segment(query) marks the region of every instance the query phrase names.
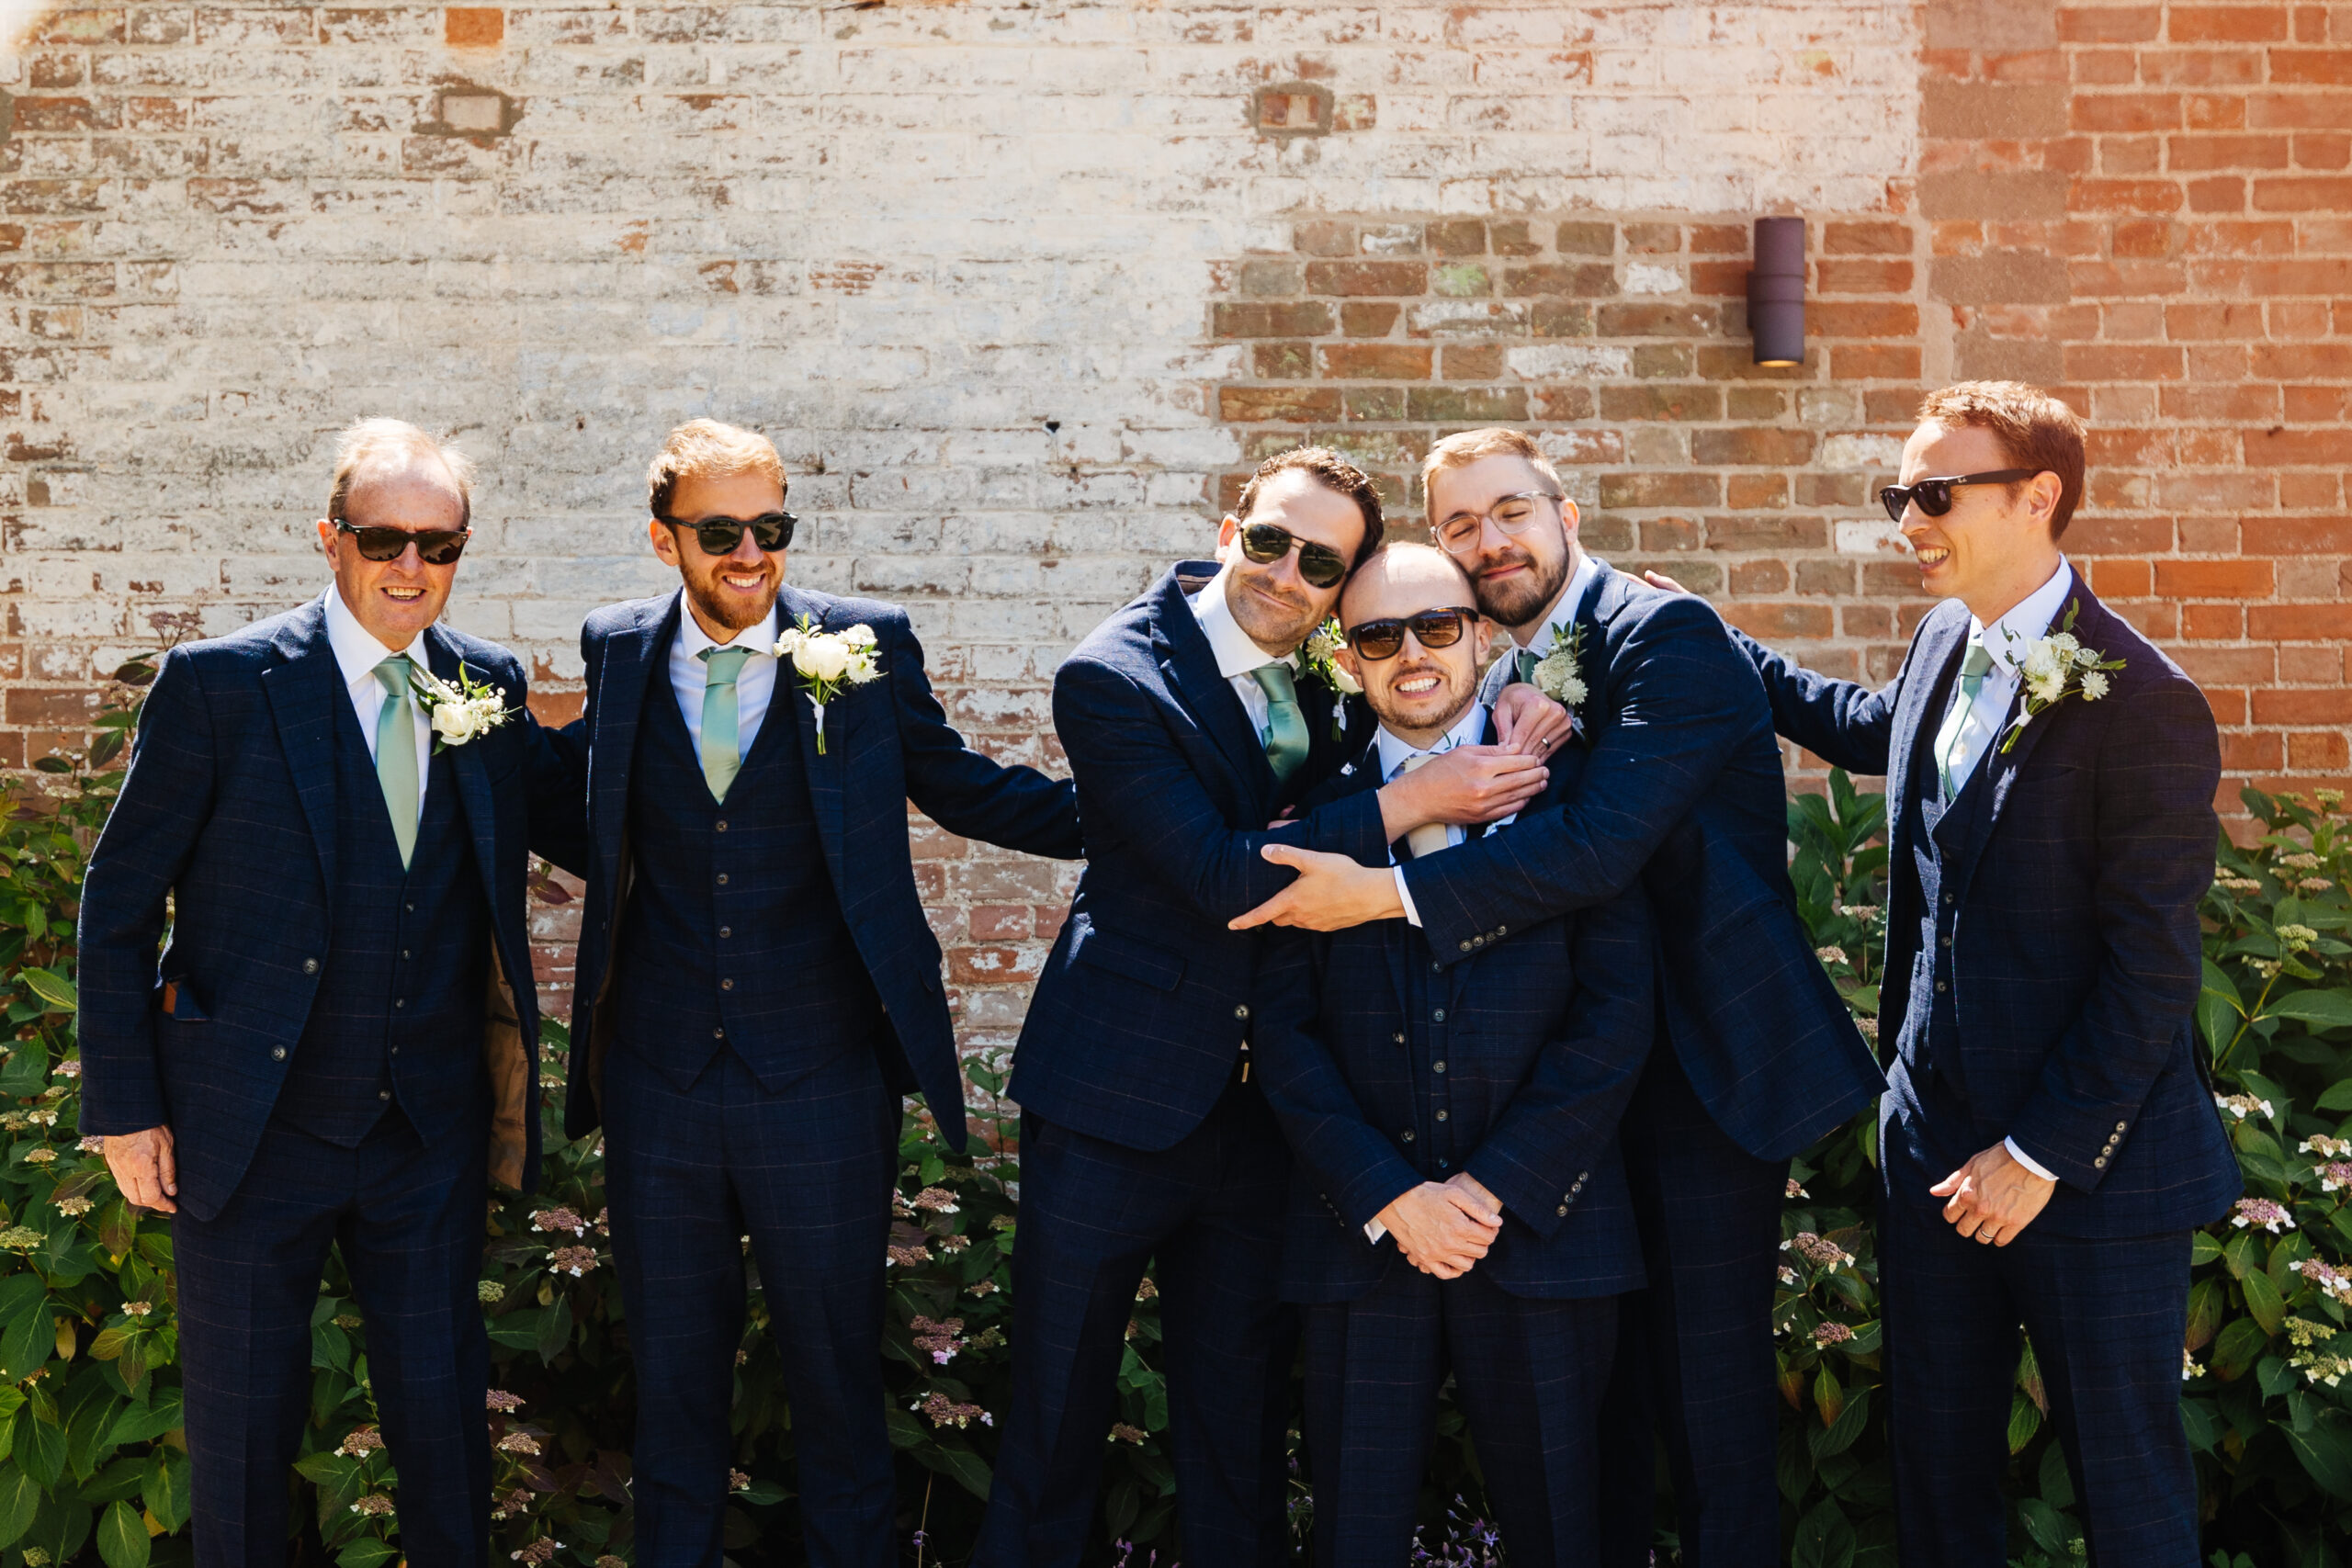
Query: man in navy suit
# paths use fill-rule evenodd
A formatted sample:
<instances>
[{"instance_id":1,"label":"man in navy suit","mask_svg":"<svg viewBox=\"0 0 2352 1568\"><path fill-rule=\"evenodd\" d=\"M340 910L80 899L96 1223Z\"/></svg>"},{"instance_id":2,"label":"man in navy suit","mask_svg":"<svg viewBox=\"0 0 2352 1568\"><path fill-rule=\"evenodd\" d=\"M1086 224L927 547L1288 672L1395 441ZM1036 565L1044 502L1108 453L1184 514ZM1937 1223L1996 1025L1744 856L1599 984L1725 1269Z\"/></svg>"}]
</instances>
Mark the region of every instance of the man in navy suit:
<instances>
[{"instance_id":1,"label":"man in navy suit","mask_svg":"<svg viewBox=\"0 0 2352 1568\"><path fill-rule=\"evenodd\" d=\"M820 1568L885 1568L893 1562L894 1478L880 1358L885 1264L903 1093L920 1088L950 1143L964 1142L962 1081L933 940L913 881L905 806L910 800L951 832L1035 853L1074 859L1081 849L1071 786L972 751L945 720L902 609L786 585L786 474L772 445L754 433L700 419L672 432L649 472L651 548L682 576L681 591L594 612L584 626L588 823L594 841L580 947L568 1131L577 1137L604 1122L610 1205L639 1390L633 1477L639 1562L668 1568L720 1563L732 1385L745 1309L745 1235L774 1315L794 1418L807 1561ZM820 715L801 670L775 653L781 633L801 628L869 640L876 678L831 692Z\"/></svg>"},{"instance_id":2,"label":"man in navy suit","mask_svg":"<svg viewBox=\"0 0 2352 1568\"><path fill-rule=\"evenodd\" d=\"M492 1483L483 1405L489 1355L477 1294L488 1179L529 1190L538 1158L535 998L526 927L526 795L565 788L551 749L535 748L523 667L509 651L438 625L469 530L469 465L411 425L370 419L344 434L320 540L334 579L319 600L227 637L178 646L165 657L141 720L129 774L87 870L79 928L84 1133L105 1135L107 1164L131 1203L173 1214L198 1563L209 1567L281 1562L288 1534L288 1484L311 1390L311 1314L329 1247L339 1245L367 1326L373 1392L396 1466L401 1551L419 1567L483 1562Z\"/></svg>"},{"instance_id":3,"label":"man in navy suit","mask_svg":"<svg viewBox=\"0 0 2352 1568\"><path fill-rule=\"evenodd\" d=\"M1289 880L1257 852L1275 840L1368 853L1430 820L1492 820L1531 799L1547 777L1540 758L1566 731L1565 715L1531 695L1501 746L1470 748L1395 786L1350 797L1269 829L1270 819L1302 807L1348 755L1351 709L1302 647L1330 614L1347 573L1381 538L1380 502L1368 477L1326 449L1302 447L1262 463L1221 525L1216 562L1183 562L1083 641L1057 673L1054 712L1087 826L1088 866L1027 1013L1009 1091L1023 1105L1023 1214L1015 1257L1013 1388L976 1562L989 1568L1069 1568L1078 1561L1093 1512L1127 1321L1145 1267L1157 1258L1180 1526L1186 1560L1250 1568L1285 1561L1284 1446L1294 1326L1277 1289L1287 1153L1248 1062L1259 942L1226 924Z\"/></svg>"},{"instance_id":4,"label":"man in navy suit","mask_svg":"<svg viewBox=\"0 0 2352 1568\"><path fill-rule=\"evenodd\" d=\"M1625 1119L1625 1155L1645 1247L1647 1292L1626 1298L1610 1426L1636 1435L1605 1450L1606 1560L1619 1565L1648 1561L1652 1446L1639 1438L1646 1405L1663 1424L1684 1561L1697 1568L1762 1568L1780 1560L1775 1367L1770 1320L1788 1159L1871 1102L1884 1081L1806 938L1785 868L1785 806L1780 758L1765 696L1711 607L1632 581L1578 547L1576 509L1543 452L1519 432L1464 432L1433 446L1422 471L1433 538L1472 573L1482 611L1507 629L1517 647L1489 672L1491 682L1533 681L1569 696L1588 755L1565 802L1526 813L1511 830L1392 870L1277 845L1266 856L1306 870L1296 884L1247 919L1329 930L1400 916L1422 929L1441 961L1456 962L1536 921L1605 901L1641 883L1655 911L1661 1039Z\"/></svg>"},{"instance_id":5,"label":"man in navy suit","mask_svg":"<svg viewBox=\"0 0 2352 1568\"><path fill-rule=\"evenodd\" d=\"M1935 598L1894 682L1880 692L1816 675L1749 642L1781 732L1838 766L1888 777L1889 942L1880 1014L1894 1032L1895 1062L1881 1120L1881 1254L1900 1552L1907 1568L1995 1568L2007 1561L2001 1481L2020 1325L2031 1337L2097 1568L2191 1568L2199 1560L2196 1478L2177 1408L2192 1229L2227 1213L2241 1180L2204 1080L2191 1019L2201 979L2198 900L2211 880L2220 769L2215 725L2200 692L2170 660L2098 601L2058 545L2084 490L2083 425L2072 410L2044 391L2013 383L1967 383L1929 395L1903 455L1900 484L1883 492Z\"/></svg>"},{"instance_id":6,"label":"man in navy suit","mask_svg":"<svg viewBox=\"0 0 2352 1568\"><path fill-rule=\"evenodd\" d=\"M1640 1248L1618 1145L1618 1124L1651 1044L1654 974L1647 903L1637 885L1612 901L1525 924L1452 965L1436 960L1425 931L1387 920L1324 937L1278 932L1267 960L1271 1006L1261 1055L1267 1097L1298 1156L1288 1208L1283 1295L1305 1305L1308 1456L1315 1491L1315 1562L1334 1568L1407 1562L1441 1385L1453 1376L1511 1562L1565 1568L1591 1562L1597 1547L1600 1406L1614 1356L1618 1295L1641 1284ZM1476 695L1487 637L1468 576L1452 558L1425 545L1389 544L1350 581L1340 606L1350 645L1340 656L1381 722L1347 784L1368 792L1489 732L1489 709ZM1439 825L1417 829L1396 847L1412 862L1448 853L1465 830ZM1573 748L1555 763L1537 811L1570 787L1580 762Z\"/></svg>"}]
</instances>

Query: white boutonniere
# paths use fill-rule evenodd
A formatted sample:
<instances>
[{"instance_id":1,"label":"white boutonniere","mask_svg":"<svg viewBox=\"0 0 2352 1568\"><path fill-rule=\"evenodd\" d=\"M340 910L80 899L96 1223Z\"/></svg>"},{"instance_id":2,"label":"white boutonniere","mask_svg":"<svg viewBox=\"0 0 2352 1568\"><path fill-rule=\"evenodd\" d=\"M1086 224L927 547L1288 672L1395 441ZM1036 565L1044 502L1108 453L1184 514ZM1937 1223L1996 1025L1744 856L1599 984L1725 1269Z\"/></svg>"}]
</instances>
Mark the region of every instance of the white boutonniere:
<instances>
[{"instance_id":1,"label":"white boutonniere","mask_svg":"<svg viewBox=\"0 0 2352 1568\"><path fill-rule=\"evenodd\" d=\"M1334 656L1346 644L1344 632L1335 616L1320 625L1300 649L1299 657L1304 671L1317 680L1335 694L1332 722L1334 740L1343 739L1345 727L1344 701L1347 697L1361 694L1363 687L1338 663Z\"/></svg>"},{"instance_id":2,"label":"white boutonniere","mask_svg":"<svg viewBox=\"0 0 2352 1568\"><path fill-rule=\"evenodd\" d=\"M2109 671L2124 669L2124 660L2106 658L2101 651L2083 646L2071 631L2079 611L2079 600L2071 601L2057 631L2030 642L2018 664L2025 694L2019 715L2008 728L1999 750L2007 754L2030 721L2070 696L2079 695L2086 702L2102 699L2110 690ZM2014 633L2005 633L2014 644L2017 639Z\"/></svg>"},{"instance_id":3,"label":"white boutonniere","mask_svg":"<svg viewBox=\"0 0 2352 1568\"><path fill-rule=\"evenodd\" d=\"M1581 649L1585 627L1580 624L1555 623L1553 627L1554 649L1536 664L1532 673L1532 682L1544 695L1562 705L1574 716L1589 694L1580 669Z\"/></svg>"},{"instance_id":4,"label":"white boutonniere","mask_svg":"<svg viewBox=\"0 0 2352 1568\"><path fill-rule=\"evenodd\" d=\"M806 683L816 716L818 751L825 753L824 716L827 705L847 689L879 678L876 635L867 624L855 624L837 633L816 629L805 614L795 627L783 631L773 651L779 660L788 660Z\"/></svg>"},{"instance_id":5,"label":"white boutonniere","mask_svg":"<svg viewBox=\"0 0 2352 1568\"><path fill-rule=\"evenodd\" d=\"M434 755L449 747L461 746L508 721L514 716L502 691L491 683L474 681L461 660L456 685L433 675L420 661L411 663L411 688L424 709L435 736Z\"/></svg>"}]
</instances>

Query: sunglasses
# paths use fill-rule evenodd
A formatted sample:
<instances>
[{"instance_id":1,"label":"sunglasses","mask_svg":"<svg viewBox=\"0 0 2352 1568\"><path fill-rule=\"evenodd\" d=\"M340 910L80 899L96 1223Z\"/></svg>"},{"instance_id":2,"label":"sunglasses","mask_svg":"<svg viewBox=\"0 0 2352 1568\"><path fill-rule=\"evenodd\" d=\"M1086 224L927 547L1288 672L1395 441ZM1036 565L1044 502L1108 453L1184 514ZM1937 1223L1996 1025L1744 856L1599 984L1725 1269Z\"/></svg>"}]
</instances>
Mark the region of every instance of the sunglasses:
<instances>
[{"instance_id":1,"label":"sunglasses","mask_svg":"<svg viewBox=\"0 0 2352 1568\"><path fill-rule=\"evenodd\" d=\"M1266 564L1280 560L1295 547L1298 550L1299 577L1315 588L1329 588L1340 582L1348 574L1349 563L1340 552L1326 545L1298 539L1285 528L1272 524L1252 524L1241 527L1239 534L1243 555L1254 563Z\"/></svg>"},{"instance_id":2,"label":"sunglasses","mask_svg":"<svg viewBox=\"0 0 2352 1568\"><path fill-rule=\"evenodd\" d=\"M749 529L757 547L765 553L780 550L790 545L797 517L786 512L777 511L746 520L717 516L695 522L663 515L658 519L668 525L694 530L703 553L716 557L731 556L739 547L744 530Z\"/></svg>"},{"instance_id":3,"label":"sunglasses","mask_svg":"<svg viewBox=\"0 0 2352 1568\"><path fill-rule=\"evenodd\" d=\"M354 525L339 518L331 520L338 532L351 536L362 558L373 562L389 562L398 559L412 543L416 547L420 559L426 565L440 567L457 563L470 535L470 529L411 531L394 527Z\"/></svg>"},{"instance_id":4,"label":"sunglasses","mask_svg":"<svg viewBox=\"0 0 2352 1568\"><path fill-rule=\"evenodd\" d=\"M1878 496L1892 520L1900 524L1907 506L1915 502L1924 515L1939 518L1949 513L1953 503L1952 490L1962 486L2017 482L2033 478L2042 469L2013 468L1958 476L1922 479L1910 486L1888 486L1881 489Z\"/></svg>"},{"instance_id":5,"label":"sunglasses","mask_svg":"<svg viewBox=\"0 0 2352 1568\"><path fill-rule=\"evenodd\" d=\"M1380 662L1400 653L1408 629L1424 649L1444 649L1460 641L1469 625L1478 618L1478 611L1467 608L1445 608L1424 611L1407 617L1376 619L1360 623L1345 631L1347 640L1360 660Z\"/></svg>"}]
</instances>

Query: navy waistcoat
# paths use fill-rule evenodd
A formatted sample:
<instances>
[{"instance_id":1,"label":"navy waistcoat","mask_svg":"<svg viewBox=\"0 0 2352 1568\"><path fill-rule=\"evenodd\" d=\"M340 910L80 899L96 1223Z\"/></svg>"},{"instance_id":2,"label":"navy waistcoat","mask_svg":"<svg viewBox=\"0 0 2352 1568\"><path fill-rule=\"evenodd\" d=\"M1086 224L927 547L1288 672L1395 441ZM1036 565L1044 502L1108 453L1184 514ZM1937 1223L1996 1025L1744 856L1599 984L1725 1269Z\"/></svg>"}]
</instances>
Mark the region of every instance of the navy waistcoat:
<instances>
[{"instance_id":1,"label":"navy waistcoat","mask_svg":"<svg viewBox=\"0 0 2352 1568\"><path fill-rule=\"evenodd\" d=\"M1918 889L1919 941L1898 1039L1915 1065L1914 1087L1932 1124L1917 1131L1924 1150L1958 1164L1982 1147L1972 1130L1958 1009L1954 950L1962 888L1955 884L1957 868L1972 863L1974 840L1984 829L1992 760L1989 749L1953 798L1944 798L1931 744L1915 750L1913 776L1905 789L1901 809L1909 816L1906 836L1910 849L1907 866L1893 868L1894 874L1910 874Z\"/></svg>"},{"instance_id":2,"label":"navy waistcoat","mask_svg":"<svg viewBox=\"0 0 2352 1568\"><path fill-rule=\"evenodd\" d=\"M616 954L616 1037L684 1089L728 1045L771 1092L847 1047L875 1047L883 1021L880 1001L831 885L805 773L790 682L784 680L723 804L713 800L669 681L667 649L654 660L632 769L628 824L633 880Z\"/></svg>"},{"instance_id":3,"label":"navy waistcoat","mask_svg":"<svg viewBox=\"0 0 2352 1568\"><path fill-rule=\"evenodd\" d=\"M481 1046L492 935L491 912L447 756L433 758L411 864L403 871L377 772L350 702L334 703L337 885L330 890L329 929L319 987L276 1103L276 1111L312 1135L355 1147L393 1102L429 1140L487 1089Z\"/></svg>"}]
</instances>

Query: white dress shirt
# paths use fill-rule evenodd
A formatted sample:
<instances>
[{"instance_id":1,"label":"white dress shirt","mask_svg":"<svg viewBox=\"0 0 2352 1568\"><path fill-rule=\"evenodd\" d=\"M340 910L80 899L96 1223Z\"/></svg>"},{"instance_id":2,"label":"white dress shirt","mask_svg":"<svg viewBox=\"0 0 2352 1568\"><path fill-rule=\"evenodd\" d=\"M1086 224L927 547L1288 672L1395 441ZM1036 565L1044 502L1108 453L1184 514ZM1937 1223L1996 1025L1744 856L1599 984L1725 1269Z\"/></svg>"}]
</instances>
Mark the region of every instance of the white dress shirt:
<instances>
[{"instance_id":1,"label":"white dress shirt","mask_svg":"<svg viewBox=\"0 0 2352 1568\"><path fill-rule=\"evenodd\" d=\"M1473 702L1443 736L1427 748L1418 748L1392 733L1384 723L1375 735L1376 753L1383 784L1395 780L1408 761L1417 757L1441 755L1461 746L1484 743L1491 711L1484 702ZM1458 824L1442 824L1448 831L1447 848L1461 844L1468 835L1466 828ZM1515 812L1490 826L1498 829L1514 819Z\"/></svg>"},{"instance_id":2,"label":"white dress shirt","mask_svg":"<svg viewBox=\"0 0 2352 1568\"><path fill-rule=\"evenodd\" d=\"M2062 556L2056 571L2044 584L1988 626L1972 617L1970 641L1982 643L1993 660L1962 728L1949 767L1955 794L1963 785L1997 736L2020 682L2022 663L2033 642L2045 635L2063 612L2072 581L2071 568ZM1942 719L1948 720L1962 692L1957 678ZM1941 720L1930 738L1940 731Z\"/></svg>"},{"instance_id":3,"label":"white dress shirt","mask_svg":"<svg viewBox=\"0 0 2352 1568\"><path fill-rule=\"evenodd\" d=\"M1266 653L1239 626L1233 616L1227 596L1231 568L1227 564L1210 581L1189 597L1188 603L1215 655L1219 671L1238 697L1262 746L1271 740L1269 699L1252 672L1266 666L1278 663L1288 665L1297 677L1296 656L1280 657Z\"/></svg>"},{"instance_id":4,"label":"white dress shirt","mask_svg":"<svg viewBox=\"0 0 2352 1568\"><path fill-rule=\"evenodd\" d=\"M430 674L429 660L422 635L413 638L406 649L389 649L364 627L340 595L338 586L331 581L322 598L325 627L331 649L359 722L359 728L372 761L378 754L379 717L387 694L374 671L385 660L404 653ZM409 703L418 761L416 771L419 821L429 778L432 732L429 718L421 703Z\"/></svg>"},{"instance_id":5,"label":"white dress shirt","mask_svg":"<svg viewBox=\"0 0 2352 1568\"><path fill-rule=\"evenodd\" d=\"M679 631L673 641L668 667L673 690L695 756L700 754L700 729L707 680L707 664L698 656L706 648L736 647L752 649L752 656L743 662L736 682L739 758L748 760L776 686L779 667L774 650L778 636L778 613L773 605L762 622L739 632L725 644L718 643L705 632L688 604L681 604Z\"/></svg>"}]
</instances>

